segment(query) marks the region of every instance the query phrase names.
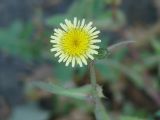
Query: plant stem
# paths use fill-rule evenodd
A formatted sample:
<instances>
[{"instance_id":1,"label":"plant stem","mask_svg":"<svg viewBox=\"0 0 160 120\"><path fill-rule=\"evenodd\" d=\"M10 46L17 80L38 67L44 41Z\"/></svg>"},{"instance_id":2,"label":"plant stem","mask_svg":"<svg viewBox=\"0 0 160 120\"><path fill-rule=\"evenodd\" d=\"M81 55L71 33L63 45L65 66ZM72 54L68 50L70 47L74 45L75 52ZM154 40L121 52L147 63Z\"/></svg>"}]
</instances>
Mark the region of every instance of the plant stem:
<instances>
[{"instance_id":1,"label":"plant stem","mask_svg":"<svg viewBox=\"0 0 160 120\"><path fill-rule=\"evenodd\" d=\"M94 61L90 62L90 66L89 64L90 70L90 78L93 91L92 96L93 96L94 106L94 112L96 119L97 120L108 120L108 117L104 107L102 104L97 92L97 88L96 75L94 65Z\"/></svg>"},{"instance_id":2,"label":"plant stem","mask_svg":"<svg viewBox=\"0 0 160 120\"><path fill-rule=\"evenodd\" d=\"M94 62L91 62L90 65L90 75L91 83L93 90L93 95L96 99L97 94L96 85L97 87L96 81L96 77L94 65Z\"/></svg>"}]
</instances>

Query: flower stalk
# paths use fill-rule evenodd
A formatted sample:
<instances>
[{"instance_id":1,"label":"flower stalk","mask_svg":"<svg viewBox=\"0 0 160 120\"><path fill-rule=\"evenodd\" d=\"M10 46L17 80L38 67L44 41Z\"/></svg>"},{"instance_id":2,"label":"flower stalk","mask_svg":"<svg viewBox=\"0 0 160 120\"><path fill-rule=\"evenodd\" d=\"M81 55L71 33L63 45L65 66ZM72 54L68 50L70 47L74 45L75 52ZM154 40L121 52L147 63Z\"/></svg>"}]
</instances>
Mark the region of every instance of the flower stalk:
<instances>
[{"instance_id":1,"label":"flower stalk","mask_svg":"<svg viewBox=\"0 0 160 120\"><path fill-rule=\"evenodd\" d=\"M94 65L94 61L92 61L92 63L91 61L89 65L90 71L90 77L92 88L92 92L94 93L92 93L94 105L94 112L96 119L97 120L105 120L103 119L108 120L108 116L104 107L101 102L100 98L97 91L97 87L96 74Z\"/></svg>"}]
</instances>

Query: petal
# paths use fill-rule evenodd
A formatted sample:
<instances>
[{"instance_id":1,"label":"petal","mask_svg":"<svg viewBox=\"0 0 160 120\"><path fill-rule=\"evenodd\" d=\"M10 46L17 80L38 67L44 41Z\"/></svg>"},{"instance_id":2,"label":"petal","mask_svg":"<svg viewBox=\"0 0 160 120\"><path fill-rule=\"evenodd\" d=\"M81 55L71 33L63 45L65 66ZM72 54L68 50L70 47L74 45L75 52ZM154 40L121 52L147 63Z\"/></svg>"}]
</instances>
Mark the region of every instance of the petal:
<instances>
[{"instance_id":1,"label":"petal","mask_svg":"<svg viewBox=\"0 0 160 120\"><path fill-rule=\"evenodd\" d=\"M60 48L60 45L58 44L53 44L52 46L55 48Z\"/></svg>"},{"instance_id":2,"label":"petal","mask_svg":"<svg viewBox=\"0 0 160 120\"><path fill-rule=\"evenodd\" d=\"M61 23L60 22L60 26L66 31L67 31L67 26Z\"/></svg>"},{"instance_id":3,"label":"petal","mask_svg":"<svg viewBox=\"0 0 160 120\"><path fill-rule=\"evenodd\" d=\"M91 45L89 46L93 49L99 49L100 47L96 45Z\"/></svg>"},{"instance_id":4,"label":"petal","mask_svg":"<svg viewBox=\"0 0 160 120\"><path fill-rule=\"evenodd\" d=\"M61 48L52 48L50 51L52 52L57 51L61 50L59 49Z\"/></svg>"},{"instance_id":5,"label":"petal","mask_svg":"<svg viewBox=\"0 0 160 120\"><path fill-rule=\"evenodd\" d=\"M94 36L100 33L100 31L96 31L92 33L91 36Z\"/></svg>"},{"instance_id":6,"label":"petal","mask_svg":"<svg viewBox=\"0 0 160 120\"><path fill-rule=\"evenodd\" d=\"M91 27L93 23L94 22L90 22L85 26L87 27Z\"/></svg>"},{"instance_id":7,"label":"petal","mask_svg":"<svg viewBox=\"0 0 160 120\"><path fill-rule=\"evenodd\" d=\"M96 30L96 27L93 27L92 30L91 28L89 32L92 33Z\"/></svg>"},{"instance_id":8,"label":"petal","mask_svg":"<svg viewBox=\"0 0 160 120\"><path fill-rule=\"evenodd\" d=\"M94 39L90 42L97 43L101 42L101 40L99 39Z\"/></svg>"},{"instance_id":9,"label":"petal","mask_svg":"<svg viewBox=\"0 0 160 120\"><path fill-rule=\"evenodd\" d=\"M84 56L80 56L81 59L84 64L87 65L87 62Z\"/></svg>"},{"instance_id":10,"label":"petal","mask_svg":"<svg viewBox=\"0 0 160 120\"><path fill-rule=\"evenodd\" d=\"M59 29L54 30L57 31L53 34L58 38L59 38L64 35L65 31L64 31L60 29Z\"/></svg>"},{"instance_id":11,"label":"petal","mask_svg":"<svg viewBox=\"0 0 160 120\"><path fill-rule=\"evenodd\" d=\"M70 56L66 62L65 66L66 65L67 67L72 60L72 57Z\"/></svg>"},{"instance_id":12,"label":"petal","mask_svg":"<svg viewBox=\"0 0 160 120\"><path fill-rule=\"evenodd\" d=\"M66 56L63 54L59 56L60 59L58 61L59 63L63 61Z\"/></svg>"},{"instance_id":13,"label":"petal","mask_svg":"<svg viewBox=\"0 0 160 120\"><path fill-rule=\"evenodd\" d=\"M83 28L85 24L85 19L83 19L81 23L80 28Z\"/></svg>"},{"instance_id":14,"label":"petal","mask_svg":"<svg viewBox=\"0 0 160 120\"><path fill-rule=\"evenodd\" d=\"M101 40L99 39L93 39L95 40L91 40L90 43L92 44L101 42Z\"/></svg>"},{"instance_id":15,"label":"petal","mask_svg":"<svg viewBox=\"0 0 160 120\"><path fill-rule=\"evenodd\" d=\"M85 28L88 32L92 27L91 27L93 23L94 22L89 22L85 27Z\"/></svg>"},{"instance_id":16,"label":"petal","mask_svg":"<svg viewBox=\"0 0 160 120\"><path fill-rule=\"evenodd\" d=\"M64 63L68 58L67 54L63 60Z\"/></svg>"},{"instance_id":17,"label":"petal","mask_svg":"<svg viewBox=\"0 0 160 120\"><path fill-rule=\"evenodd\" d=\"M65 22L68 27L72 27L73 25L70 20L66 19L65 18Z\"/></svg>"},{"instance_id":18,"label":"petal","mask_svg":"<svg viewBox=\"0 0 160 120\"><path fill-rule=\"evenodd\" d=\"M84 66L83 65L82 62L80 58L76 58L76 60L80 67Z\"/></svg>"},{"instance_id":19,"label":"petal","mask_svg":"<svg viewBox=\"0 0 160 120\"><path fill-rule=\"evenodd\" d=\"M89 53L94 54L98 54L98 51L91 49L90 48Z\"/></svg>"},{"instance_id":20,"label":"petal","mask_svg":"<svg viewBox=\"0 0 160 120\"><path fill-rule=\"evenodd\" d=\"M57 37L52 35L51 36L50 38L55 40L56 38L57 40Z\"/></svg>"},{"instance_id":21,"label":"petal","mask_svg":"<svg viewBox=\"0 0 160 120\"><path fill-rule=\"evenodd\" d=\"M74 19L73 24L75 28L77 24L77 17L74 17Z\"/></svg>"},{"instance_id":22,"label":"petal","mask_svg":"<svg viewBox=\"0 0 160 120\"><path fill-rule=\"evenodd\" d=\"M76 66L75 65L75 57L73 57L72 60L72 67Z\"/></svg>"},{"instance_id":23,"label":"petal","mask_svg":"<svg viewBox=\"0 0 160 120\"><path fill-rule=\"evenodd\" d=\"M94 39L98 37L98 35L93 35L95 36L91 36L91 39Z\"/></svg>"},{"instance_id":24,"label":"petal","mask_svg":"<svg viewBox=\"0 0 160 120\"><path fill-rule=\"evenodd\" d=\"M92 55L88 54L87 55L92 61L94 58Z\"/></svg>"},{"instance_id":25,"label":"petal","mask_svg":"<svg viewBox=\"0 0 160 120\"><path fill-rule=\"evenodd\" d=\"M77 26L79 29L80 25L80 21L79 19Z\"/></svg>"},{"instance_id":26,"label":"petal","mask_svg":"<svg viewBox=\"0 0 160 120\"><path fill-rule=\"evenodd\" d=\"M59 40L50 40L51 43L58 43Z\"/></svg>"},{"instance_id":27,"label":"petal","mask_svg":"<svg viewBox=\"0 0 160 120\"><path fill-rule=\"evenodd\" d=\"M59 34L63 33L63 31L62 30L58 28L59 29L54 29L55 32Z\"/></svg>"},{"instance_id":28,"label":"petal","mask_svg":"<svg viewBox=\"0 0 160 120\"><path fill-rule=\"evenodd\" d=\"M60 51L56 53L55 56L55 57L59 56L62 52Z\"/></svg>"}]
</instances>

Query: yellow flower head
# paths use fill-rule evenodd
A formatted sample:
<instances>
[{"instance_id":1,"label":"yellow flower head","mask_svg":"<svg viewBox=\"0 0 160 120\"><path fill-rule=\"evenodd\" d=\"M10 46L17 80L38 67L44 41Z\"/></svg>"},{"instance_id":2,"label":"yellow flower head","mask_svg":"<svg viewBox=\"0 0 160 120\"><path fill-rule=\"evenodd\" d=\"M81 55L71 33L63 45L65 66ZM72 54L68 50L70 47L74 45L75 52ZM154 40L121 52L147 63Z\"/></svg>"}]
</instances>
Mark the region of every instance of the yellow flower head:
<instances>
[{"instance_id":1,"label":"yellow flower head","mask_svg":"<svg viewBox=\"0 0 160 120\"><path fill-rule=\"evenodd\" d=\"M53 43L53 47L50 51L55 52L55 57L58 57L59 55L59 62L66 62L66 66L67 66L71 63L74 68L75 64L79 64L80 68L81 66L82 68L83 64L87 65L87 59L89 58L93 60L94 59L93 55L98 53L97 49L100 47L94 44L101 42L100 38L99 40L98 38L98 34L101 32L96 30L96 27L92 27L92 22L90 22L87 24L85 24L85 19L84 19L81 21L79 20L75 17L72 24L71 20L65 19L65 24L60 23L61 28L55 29L54 31L54 35L51 35L51 41L49 42Z\"/></svg>"}]
</instances>

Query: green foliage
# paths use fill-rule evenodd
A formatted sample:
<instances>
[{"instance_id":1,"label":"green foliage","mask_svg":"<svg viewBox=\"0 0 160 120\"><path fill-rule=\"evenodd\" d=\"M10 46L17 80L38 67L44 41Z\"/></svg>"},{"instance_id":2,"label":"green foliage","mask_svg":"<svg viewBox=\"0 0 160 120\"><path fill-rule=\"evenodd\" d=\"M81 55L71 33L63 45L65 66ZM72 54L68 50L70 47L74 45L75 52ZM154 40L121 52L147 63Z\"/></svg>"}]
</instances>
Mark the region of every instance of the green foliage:
<instances>
[{"instance_id":1,"label":"green foliage","mask_svg":"<svg viewBox=\"0 0 160 120\"><path fill-rule=\"evenodd\" d=\"M91 85L86 85L82 87L76 88L65 88L59 85L53 84L53 83L37 82L33 82L30 87L30 89L35 86L36 87L40 88L51 93L55 93L53 94L64 96L78 99L82 100L86 100L90 98L89 97L92 95L92 89ZM97 85L97 92L98 96L102 98L103 97L105 96L103 95L101 86Z\"/></svg>"},{"instance_id":2,"label":"green foliage","mask_svg":"<svg viewBox=\"0 0 160 120\"><path fill-rule=\"evenodd\" d=\"M102 60L96 63L101 64L104 66L107 65L105 66L109 67L110 71L112 69L116 69L122 72L126 75L131 78L132 81L137 87L144 88L144 84L142 79L143 79L137 72L131 69L126 66L125 66L114 60L112 60L106 59L108 60L103 60L102 62Z\"/></svg>"},{"instance_id":3,"label":"green foliage","mask_svg":"<svg viewBox=\"0 0 160 120\"><path fill-rule=\"evenodd\" d=\"M99 54L94 57L100 59L104 59L108 53L112 54L112 58L104 60L98 61L96 65L97 69L101 75L109 81L110 85L115 84L121 78L122 74L128 77L134 85L138 88L145 90L145 87L143 74L158 66L159 66L159 62L160 46L159 38L155 37L150 43L152 50L148 49L144 49L143 51L139 50L138 57L139 62L135 60L131 65L129 62L125 63L119 63L124 61L129 50L128 48L123 49L119 49L118 46L114 46L114 48L118 48L118 50L113 51L109 47L106 51L106 49L100 49ZM66 12L62 14L58 14L53 16L46 20L46 22L50 27L54 27L59 26L60 22L64 22L65 18L73 20L73 17L78 17L79 19L84 18L88 21L92 20L97 27L97 28L102 30L103 37L101 43L104 48L106 47L107 35L103 34L108 30L117 30L117 28L121 28L126 22L124 14L121 10L117 10L113 14L113 10L105 10L106 4L112 5L114 1L119 4L120 0L76 0L74 2ZM0 29L0 50L4 51L4 52L18 56L27 60L32 60L37 59L41 56L42 52L44 46L41 40L41 36L34 38L35 30L33 23L22 24L21 22L16 22L8 28L4 29ZM80 88L65 88L61 86L50 83L34 83L34 86L36 86L47 91L55 94L78 99L83 100L87 98L91 93L92 90L90 85L85 86ZM55 77L62 83L68 82L72 80L73 74L73 68L69 67L65 67L64 64L60 64L53 58L55 57L50 58L51 55L46 56L56 64L53 67ZM133 116L121 116L120 120L144 120L136 117L137 115L145 116L147 112L146 111L144 115L142 110L134 110L134 106L125 104L123 108L125 114ZM98 120L106 120L109 118L106 115L104 107L100 102L96 109L96 116L99 116ZM81 68L75 68L79 70L79 75L81 79L86 71L86 67ZM158 76L150 76L156 85L159 84L159 80ZM103 97L102 90L100 86L97 90L99 97ZM158 86L157 88L153 88L153 90L159 90ZM159 112L157 112L157 116L159 116ZM47 34L46 30L44 34ZM49 53L49 50L46 52Z\"/></svg>"},{"instance_id":4,"label":"green foliage","mask_svg":"<svg viewBox=\"0 0 160 120\"><path fill-rule=\"evenodd\" d=\"M160 54L160 38L156 38L152 40L151 39L151 44L153 47L153 48L157 54Z\"/></svg>"},{"instance_id":5,"label":"green foliage","mask_svg":"<svg viewBox=\"0 0 160 120\"><path fill-rule=\"evenodd\" d=\"M120 27L125 24L125 18L124 14L120 11L119 10L116 14L117 17L115 18L118 20L114 21L113 19L113 15L112 11L108 10L107 12L105 9L106 1L104 0L80 0L82 1L76 0L70 7L68 11L64 14L61 14L55 15L47 19L47 24L51 26L55 26L59 25L59 23L64 21L65 18L70 19L71 19L72 21L73 17L78 17L79 19L84 18L88 21L90 20L94 21L94 23L98 28L105 29L103 28L111 29L115 29L119 27Z\"/></svg>"},{"instance_id":6,"label":"green foliage","mask_svg":"<svg viewBox=\"0 0 160 120\"><path fill-rule=\"evenodd\" d=\"M16 21L18 22L13 23L9 28L4 29L0 29L0 50L1 50L9 54L10 54L21 57L22 58L25 60L32 60L39 56L40 47L39 49L39 47L41 43L40 41L36 42L31 38L33 33L33 25L29 23L29 24L24 25L20 22Z\"/></svg>"}]
</instances>

